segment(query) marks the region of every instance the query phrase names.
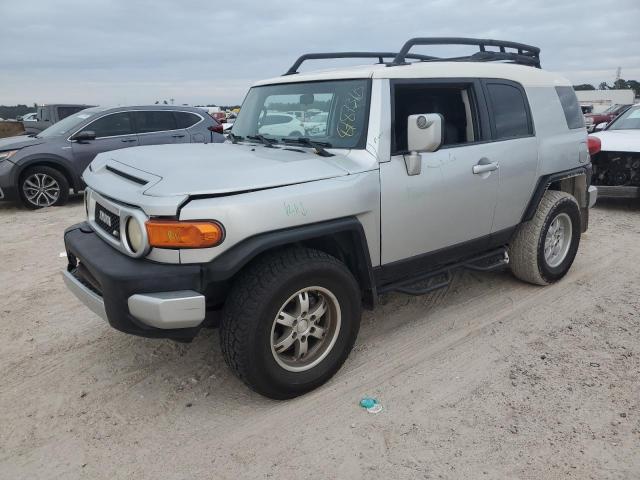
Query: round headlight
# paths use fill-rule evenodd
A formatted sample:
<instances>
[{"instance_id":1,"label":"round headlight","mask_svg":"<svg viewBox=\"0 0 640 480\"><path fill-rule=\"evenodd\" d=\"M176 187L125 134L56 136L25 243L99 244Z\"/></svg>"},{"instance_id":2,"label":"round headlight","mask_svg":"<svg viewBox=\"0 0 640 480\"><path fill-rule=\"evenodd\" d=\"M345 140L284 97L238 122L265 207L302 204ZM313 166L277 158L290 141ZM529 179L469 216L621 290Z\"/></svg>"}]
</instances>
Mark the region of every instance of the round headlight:
<instances>
[{"instance_id":1,"label":"round headlight","mask_svg":"<svg viewBox=\"0 0 640 480\"><path fill-rule=\"evenodd\" d=\"M126 228L127 242L129 246L134 253L138 253L144 249L144 240L143 235L142 228L139 222L135 218L131 217L127 220Z\"/></svg>"}]
</instances>

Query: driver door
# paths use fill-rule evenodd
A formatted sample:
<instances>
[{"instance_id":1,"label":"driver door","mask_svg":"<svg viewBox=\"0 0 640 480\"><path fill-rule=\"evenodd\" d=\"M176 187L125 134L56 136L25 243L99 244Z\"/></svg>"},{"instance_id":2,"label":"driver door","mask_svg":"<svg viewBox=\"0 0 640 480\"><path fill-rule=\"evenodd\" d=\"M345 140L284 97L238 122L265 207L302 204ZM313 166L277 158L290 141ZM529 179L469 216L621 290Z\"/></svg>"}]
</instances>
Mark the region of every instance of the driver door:
<instances>
[{"instance_id":1,"label":"driver door","mask_svg":"<svg viewBox=\"0 0 640 480\"><path fill-rule=\"evenodd\" d=\"M482 99L479 82L467 83L440 81L435 85L430 81L413 80L392 85L392 95L395 95L394 132L395 146L390 161L380 163L381 191L381 265L390 264L404 260L405 265L419 271L434 265L447 262L458 256L467 256L488 247L499 187L499 167L495 157L495 145L484 141L490 134L485 128L485 117L478 99ZM407 146L406 142L408 114L437 113L443 117L443 143L438 151L421 153L421 170L419 174L409 176L404 157Z\"/></svg>"}]
</instances>

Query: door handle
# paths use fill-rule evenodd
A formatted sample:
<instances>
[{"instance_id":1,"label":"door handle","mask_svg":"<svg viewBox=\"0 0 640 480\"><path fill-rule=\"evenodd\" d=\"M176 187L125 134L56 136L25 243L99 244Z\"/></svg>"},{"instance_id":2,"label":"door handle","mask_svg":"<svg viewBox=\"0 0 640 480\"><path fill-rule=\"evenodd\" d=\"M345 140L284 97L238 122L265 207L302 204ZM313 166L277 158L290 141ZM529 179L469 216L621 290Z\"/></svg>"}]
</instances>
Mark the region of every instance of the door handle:
<instances>
[{"instance_id":1,"label":"door handle","mask_svg":"<svg viewBox=\"0 0 640 480\"><path fill-rule=\"evenodd\" d=\"M134 142L138 140L134 139L122 139L121 141L125 143Z\"/></svg>"},{"instance_id":2,"label":"door handle","mask_svg":"<svg viewBox=\"0 0 640 480\"><path fill-rule=\"evenodd\" d=\"M489 163L485 164L478 164L474 165L472 170L474 175L475 174L481 174L491 172L497 170L499 167L497 163Z\"/></svg>"},{"instance_id":3,"label":"door handle","mask_svg":"<svg viewBox=\"0 0 640 480\"><path fill-rule=\"evenodd\" d=\"M171 136L174 138L182 138L186 136L183 134L175 134Z\"/></svg>"}]
</instances>

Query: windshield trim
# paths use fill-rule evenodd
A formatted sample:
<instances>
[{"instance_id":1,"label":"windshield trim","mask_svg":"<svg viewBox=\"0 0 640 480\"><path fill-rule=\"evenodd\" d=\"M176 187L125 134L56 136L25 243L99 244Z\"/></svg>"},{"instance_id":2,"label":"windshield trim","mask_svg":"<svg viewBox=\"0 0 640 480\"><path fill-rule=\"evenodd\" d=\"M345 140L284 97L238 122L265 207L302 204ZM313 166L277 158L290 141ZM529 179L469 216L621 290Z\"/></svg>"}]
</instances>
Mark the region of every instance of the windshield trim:
<instances>
[{"instance_id":1,"label":"windshield trim","mask_svg":"<svg viewBox=\"0 0 640 480\"><path fill-rule=\"evenodd\" d=\"M332 150L365 150L369 133L369 126L371 111L372 79L369 75L365 77L343 78L334 78L315 80L266 83L252 86L248 91L243 100L240 111L236 120L242 113L242 109L252 90L267 87L276 87L286 85L297 85L312 84L334 82L346 82L359 80L364 81L366 89L365 96L367 108L364 118L363 125L363 133L356 145L348 147L333 146L329 148ZM238 141L254 142L246 139L246 136L242 135L243 139ZM298 145L304 149L304 145Z\"/></svg>"}]
</instances>

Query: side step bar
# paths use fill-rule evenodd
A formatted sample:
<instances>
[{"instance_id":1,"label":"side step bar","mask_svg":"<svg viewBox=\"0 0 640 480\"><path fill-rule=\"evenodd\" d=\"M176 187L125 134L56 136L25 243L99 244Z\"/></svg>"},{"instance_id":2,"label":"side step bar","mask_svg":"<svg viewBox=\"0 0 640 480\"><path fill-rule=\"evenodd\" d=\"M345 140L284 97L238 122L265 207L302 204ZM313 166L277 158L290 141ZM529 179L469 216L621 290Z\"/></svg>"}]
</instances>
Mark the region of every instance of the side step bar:
<instances>
[{"instance_id":1,"label":"side step bar","mask_svg":"<svg viewBox=\"0 0 640 480\"><path fill-rule=\"evenodd\" d=\"M508 265L509 261L509 257L505 247L500 248L466 260L448 265L436 270L423 274L386 285L378 288L378 294L388 293L393 291L416 296L422 295L438 289L447 287L451 282L455 270L466 269L477 271L490 271L500 269ZM439 281L432 282L435 278Z\"/></svg>"}]
</instances>

